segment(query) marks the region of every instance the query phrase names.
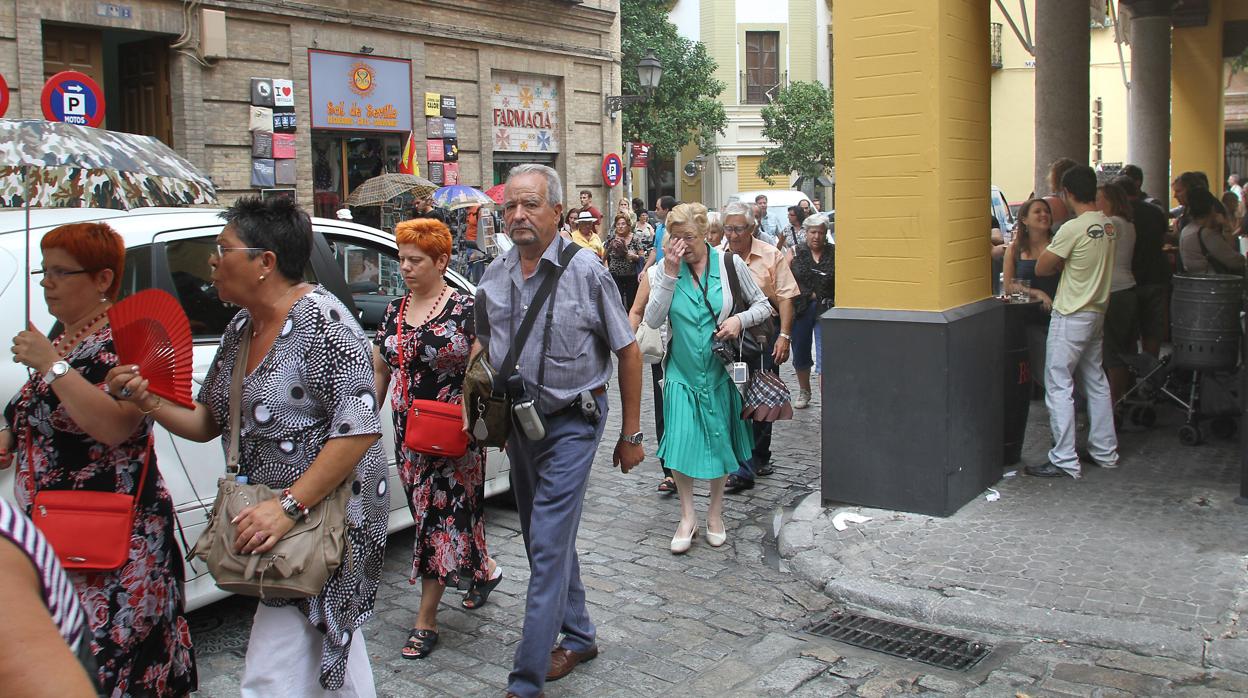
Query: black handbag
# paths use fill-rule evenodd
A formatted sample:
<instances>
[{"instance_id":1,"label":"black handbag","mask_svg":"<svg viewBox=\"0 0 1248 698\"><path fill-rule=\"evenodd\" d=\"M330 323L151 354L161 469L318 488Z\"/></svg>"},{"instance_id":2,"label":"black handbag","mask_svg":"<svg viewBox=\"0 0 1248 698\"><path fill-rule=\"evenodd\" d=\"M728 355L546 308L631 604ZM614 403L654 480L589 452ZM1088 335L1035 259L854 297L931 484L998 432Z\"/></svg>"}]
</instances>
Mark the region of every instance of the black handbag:
<instances>
[{"instance_id":1,"label":"black handbag","mask_svg":"<svg viewBox=\"0 0 1248 698\"><path fill-rule=\"evenodd\" d=\"M740 348L740 360L751 365L760 364L764 350L770 343L776 332L774 316L769 315L764 321L748 329L743 328L741 337L742 341L738 343ZM733 314L739 313L747 309L742 295L740 283L735 265L734 254L730 249L724 252L725 267L733 303Z\"/></svg>"}]
</instances>

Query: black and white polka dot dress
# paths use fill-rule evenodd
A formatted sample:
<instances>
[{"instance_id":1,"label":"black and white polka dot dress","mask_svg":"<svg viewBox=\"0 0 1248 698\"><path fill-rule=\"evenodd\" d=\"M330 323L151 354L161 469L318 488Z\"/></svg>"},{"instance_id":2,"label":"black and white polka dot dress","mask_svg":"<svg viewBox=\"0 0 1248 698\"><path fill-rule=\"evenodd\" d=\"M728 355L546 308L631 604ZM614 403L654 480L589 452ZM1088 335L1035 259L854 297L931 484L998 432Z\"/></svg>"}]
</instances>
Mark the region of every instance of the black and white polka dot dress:
<instances>
[{"instance_id":1,"label":"black and white polka dot dress","mask_svg":"<svg viewBox=\"0 0 1248 698\"><path fill-rule=\"evenodd\" d=\"M327 290L319 286L294 304L273 346L255 370L244 378L240 440L240 470L254 484L263 484L279 490L288 487L304 473L330 438L380 433L370 339L342 303ZM272 606L295 604L324 635L320 682L328 691L342 688L352 632L371 616L383 561L389 508L384 451L377 441L356 466L353 494L347 508L351 560L343 564L317 597L290 601L265 601ZM251 321L248 311L241 310L226 328L219 350L198 397L222 427L222 444L229 444L229 396L231 376L243 327Z\"/></svg>"}]
</instances>

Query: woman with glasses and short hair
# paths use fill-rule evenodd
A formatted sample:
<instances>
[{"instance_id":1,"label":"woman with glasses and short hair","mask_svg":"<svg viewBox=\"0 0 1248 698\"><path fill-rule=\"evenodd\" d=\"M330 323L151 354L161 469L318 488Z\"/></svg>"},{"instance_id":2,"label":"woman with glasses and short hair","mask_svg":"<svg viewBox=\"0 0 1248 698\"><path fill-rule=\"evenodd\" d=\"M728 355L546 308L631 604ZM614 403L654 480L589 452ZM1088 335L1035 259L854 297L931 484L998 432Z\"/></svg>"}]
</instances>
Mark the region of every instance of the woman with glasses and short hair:
<instances>
[{"instance_id":1,"label":"woman with glasses and short hair","mask_svg":"<svg viewBox=\"0 0 1248 698\"><path fill-rule=\"evenodd\" d=\"M0 430L0 467L7 467L16 456L15 496L27 515L40 491L76 489L138 496L127 562L116 570L68 572L87 612L98 686L104 695L183 696L197 689L197 674L184 607L183 565L176 541L173 503L157 465L151 442L152 419L145 408L112 399L105 382L117 359L107 313L120 290L125 254L124 240L105 223L80 223L58 227L42 238L43 270L39 272L49 312L64 328L53 341L34 329L23 331L13 339L14 360L30 368L31 378L5 408L5 424Z\"/></svg>"},{"instance_id":2,"label":"woman with glasses and short hair","mask_svg":"<svg viewBox=\"0 0 1248 698\"><path fill-rule=\"evenodd\" d=\"M314 241L310 218L290 199L243 197L224 212L217 253L208 260L220 299L242 308L228 324L193 409L164 402L147 391L146 380L130 365L112 370L108 381L114 394L133 402L173 434L201 443L224 435L231 425L231 383L236 364L244 371L238 436L240 475L284 494L244 509L235 520L238 553L264 555L292 529L298 517L324 500L345 482L352 488L346 511L346 558L317 595L304 599L262 599L253 620L241 685L242 696L320 695L327 690L349 695L375 695L373 677L360 626L371 616L383 561L389 513L387 469L382 449L371 341L342 302L326 289L303 281Z\"/></svg>"}]
</instances>

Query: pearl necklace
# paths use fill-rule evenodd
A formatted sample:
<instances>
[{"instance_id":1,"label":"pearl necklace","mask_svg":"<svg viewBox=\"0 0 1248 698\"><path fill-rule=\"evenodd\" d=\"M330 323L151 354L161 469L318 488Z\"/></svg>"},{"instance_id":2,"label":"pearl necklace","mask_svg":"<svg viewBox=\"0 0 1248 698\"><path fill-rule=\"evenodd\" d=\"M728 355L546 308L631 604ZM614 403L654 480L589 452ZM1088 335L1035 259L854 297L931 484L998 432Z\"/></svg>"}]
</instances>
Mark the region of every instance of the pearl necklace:
<instances>
[{"instance_id":1,"label":"pearl necklace","mask_svg":"<svg viewBox=\"0 0 1248 698\"><path fill-rule=\"evenodd\" d=\"M107 308L93 318L85 325L66 343L64 334L60 335L52 344L54 349L56 349L59 356L63 359L77 346L80 341L90 334L90 331L102 320L107 317ZM62 350L63 343L65 345Z\"/></svg>"}]
</instances>

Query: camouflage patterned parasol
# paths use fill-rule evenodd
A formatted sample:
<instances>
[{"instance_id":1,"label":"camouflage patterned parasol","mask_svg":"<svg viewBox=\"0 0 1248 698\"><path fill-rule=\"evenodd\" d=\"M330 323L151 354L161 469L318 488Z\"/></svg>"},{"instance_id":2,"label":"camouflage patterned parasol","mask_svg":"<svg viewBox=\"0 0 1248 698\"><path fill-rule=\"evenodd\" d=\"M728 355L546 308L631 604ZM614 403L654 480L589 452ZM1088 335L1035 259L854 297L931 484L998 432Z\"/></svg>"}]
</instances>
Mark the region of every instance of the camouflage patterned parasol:
<instances>
[{"instance_id":1,"label":"camouflage patterned parasol","mask_svg":"<svg viewBox=\"0 0 1248 698\"><path fill-rule=\"evenodd\" d=\"M155 138L57 122L0 119L0 207L24 208L26 212L26 259L28 270L31 262L31 248L29 211L31 207L82 207L120 209L217 203L215 189L211 181L180 155ZM28 284L25 298L27 326L30 318L30 295Z\"/></svg>"},{"instance_id":2,"label":"camouflage patterned parasol","mask_svg":"<svg viewBox=\"0 0 1248 698\"><path fill-rule=\"evenodd\" d=\"M159 140L151 137L48 121L0 119L0 207L85 207L125 209L153 206L173 206L217 203L213 183L185 159Z\"/></svg>"}]
</instances>

